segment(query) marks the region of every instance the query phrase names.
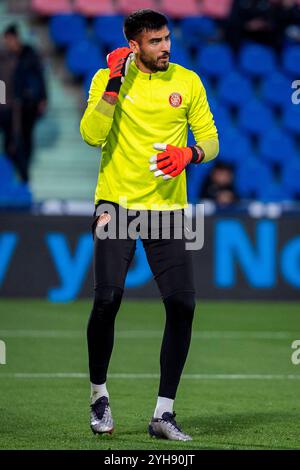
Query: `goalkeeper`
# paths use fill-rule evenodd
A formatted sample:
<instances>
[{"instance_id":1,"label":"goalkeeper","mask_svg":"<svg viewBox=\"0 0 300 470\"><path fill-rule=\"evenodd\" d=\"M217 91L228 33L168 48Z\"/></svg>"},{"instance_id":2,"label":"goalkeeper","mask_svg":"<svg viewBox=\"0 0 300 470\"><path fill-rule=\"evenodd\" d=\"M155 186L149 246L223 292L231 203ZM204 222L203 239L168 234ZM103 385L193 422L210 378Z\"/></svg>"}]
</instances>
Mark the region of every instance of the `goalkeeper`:
<instances>
[{"instance_id":1,"label":"goalkeeper","mask_svg":"<svg viewBox=\"0 0 300 470\"><path fill-rule=\"evenodd\" d=\"M89 93L88 105L80 123L81 136L89 145L102 147L102 157L95 195L94 244L94 265L95 291L94 302L87 329L91 391L91 428L94 433L112 433L114 426L106 382L108 367L113 347L115 318L120 306L127 272L135 251L136 240L131 237L97 237L98 230L107 229L113 222L119 227L121 214L127 214L127 224L130 220L129 210L139 210L142 204L148 217L157 207L160 216L166 211L171 215L171 229L175 227L175 214L187 208L186 180L185 169L188 164L200 164L216 157L219 149L217 132L202 82L196 73L169 61L171 41L166 16L151 10L139 10L126 17L123 30L130 47L120 47L107 56L108 68L99 70L93 78ZM162 237L160 225L158 238L142 237L148 261L160 291L165 306L166 320L160 355L160 382L156 406L148 427L151 436L183 441L192 440L190 436L182 431L175 420L174 401L189 348L195 305L195 290L192 269L191 252L185 249L185 238L178 239L173 233L168 241ZM187 147L187 132L189 124L197 145Z\"/></svg>"}]
</instances>

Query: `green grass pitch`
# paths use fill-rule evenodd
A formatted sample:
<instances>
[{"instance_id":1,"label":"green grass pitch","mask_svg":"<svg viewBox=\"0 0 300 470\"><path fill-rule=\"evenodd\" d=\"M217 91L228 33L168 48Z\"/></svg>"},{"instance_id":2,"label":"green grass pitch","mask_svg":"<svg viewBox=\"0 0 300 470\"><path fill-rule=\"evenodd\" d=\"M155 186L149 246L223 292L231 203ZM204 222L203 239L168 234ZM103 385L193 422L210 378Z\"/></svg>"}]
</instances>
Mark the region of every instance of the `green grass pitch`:
<instances>
[{"instance_id":1,"label":"green grass pitch","mask_svg":"<svg viewBox=\"0 0 300 470\"><path fill-rule=\"evenodd\" d=\"M164 320L163 304L158 301L134 301L124 300L117 318L115 345L109 372L108 386L115 425L113 436L94 436L89 429L89 387L85 330L91 302L79 301L68 304L53 304L36 300L0 300L0 339L6 343L6 365L0 365L0 449L79 449L128 450L145 449L149 450L244 449L300 449L300 365L294 365L291 360L293 340L300 339L300 303L226 302L198 302L190 352L175 404L178 422L186 433L193 435L193 441L184 443L151 439L147 433L147 425L155 406L158 384L159 356Z\"/></svg>"}]
</instances>

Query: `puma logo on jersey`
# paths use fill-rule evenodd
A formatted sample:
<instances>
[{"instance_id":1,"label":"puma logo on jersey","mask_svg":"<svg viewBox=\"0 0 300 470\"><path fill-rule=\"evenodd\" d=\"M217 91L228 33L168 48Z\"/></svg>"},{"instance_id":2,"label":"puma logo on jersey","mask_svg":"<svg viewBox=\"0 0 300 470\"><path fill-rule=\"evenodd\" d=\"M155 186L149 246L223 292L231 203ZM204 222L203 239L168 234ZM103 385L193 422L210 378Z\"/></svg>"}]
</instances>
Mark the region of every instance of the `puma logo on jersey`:
<instances>
[{"instance_id":1,"label":"puma logo on jersey","mask_svg":"<svg viewBox=\"0 0 300 470\"><path fill-rule=\"evenodd\" d=\"M123 95L125 99L127 99L133 103L134 103L134 101L129 95L125 94Z\"/></svg>"}]
</instances>

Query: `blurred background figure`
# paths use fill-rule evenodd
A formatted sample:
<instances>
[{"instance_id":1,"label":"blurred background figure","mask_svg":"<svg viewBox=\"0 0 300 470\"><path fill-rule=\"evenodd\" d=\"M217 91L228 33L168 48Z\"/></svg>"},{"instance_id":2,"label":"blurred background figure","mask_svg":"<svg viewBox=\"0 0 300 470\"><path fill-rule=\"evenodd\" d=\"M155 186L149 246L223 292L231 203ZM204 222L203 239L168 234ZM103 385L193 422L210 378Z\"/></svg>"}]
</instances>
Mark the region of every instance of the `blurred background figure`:
<instances>
[{"instance_id":1,"label":"blurred background figure","mask_svg":"<svg viewBox=\"0 0 300 470\"><path fill-rule=\"evenodd\" d=\"M0 107L0 127L4 134L4 142L5 152L8 158L12 161L21 181L25 183L29 182L29 174L30 164L33 152L33 134L35 125L38 118L42 116L45 112L47 104L47 94L46 87L41 60L37 53L33 47L22 43L17 26L11 23L5 30L3 34L3 49L1 53L0 72L0 78L6 85L6 104Z\"/></svg>"},{"instance_id":2,"label":"blurred background figure","mask_svg":"<svg viewBox=\"0 0 300 470\"><path fill-rule=\"evenodd\" d=\"M227 38L234 50L238 50L242 41L246 40L253 41L270 46L279 51L281 50L283 44L283 40L286 34L290 37L300 41L299 26L300 28L300 10L299 3L295 0L234 0L230 14L227 22L226 33Z\"/></svg>"},{"instance_id":3,"label":"blurred background figure","mask_svg":"<svg viewBox=\"0 0 300 470\"><path fill-rule=\"evenodd\" d=\"M207 177L204 183L202 191L201 198L211 200L216 203L217 206L224 207L229 206L237 201L237 197L234 190L234 186L233 182L234 178L234 174L231 166L227 164L218 162L220 163L216 163L210 174Z\"/></svg>"}]
</instances>

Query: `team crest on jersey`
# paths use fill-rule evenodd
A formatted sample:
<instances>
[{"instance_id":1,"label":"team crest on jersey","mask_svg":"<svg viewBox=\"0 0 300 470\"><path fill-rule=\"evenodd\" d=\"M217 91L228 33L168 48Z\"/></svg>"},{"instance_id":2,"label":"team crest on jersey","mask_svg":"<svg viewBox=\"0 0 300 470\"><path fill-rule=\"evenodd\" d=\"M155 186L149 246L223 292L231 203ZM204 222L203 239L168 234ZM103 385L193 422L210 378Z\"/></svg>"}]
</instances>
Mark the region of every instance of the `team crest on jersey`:
<instances>
[{"instance_id":1,"label":"team crest on jersey","mask_svg":"<svg viewBox=\"0 0 300 470\"><path fill-rule=\"evenodd\" d=\"M182 96L178 93L173 92L169 97L169 102L172 107L179 107L181 105L182 101Z\"/></svg>"}]
</instances>

